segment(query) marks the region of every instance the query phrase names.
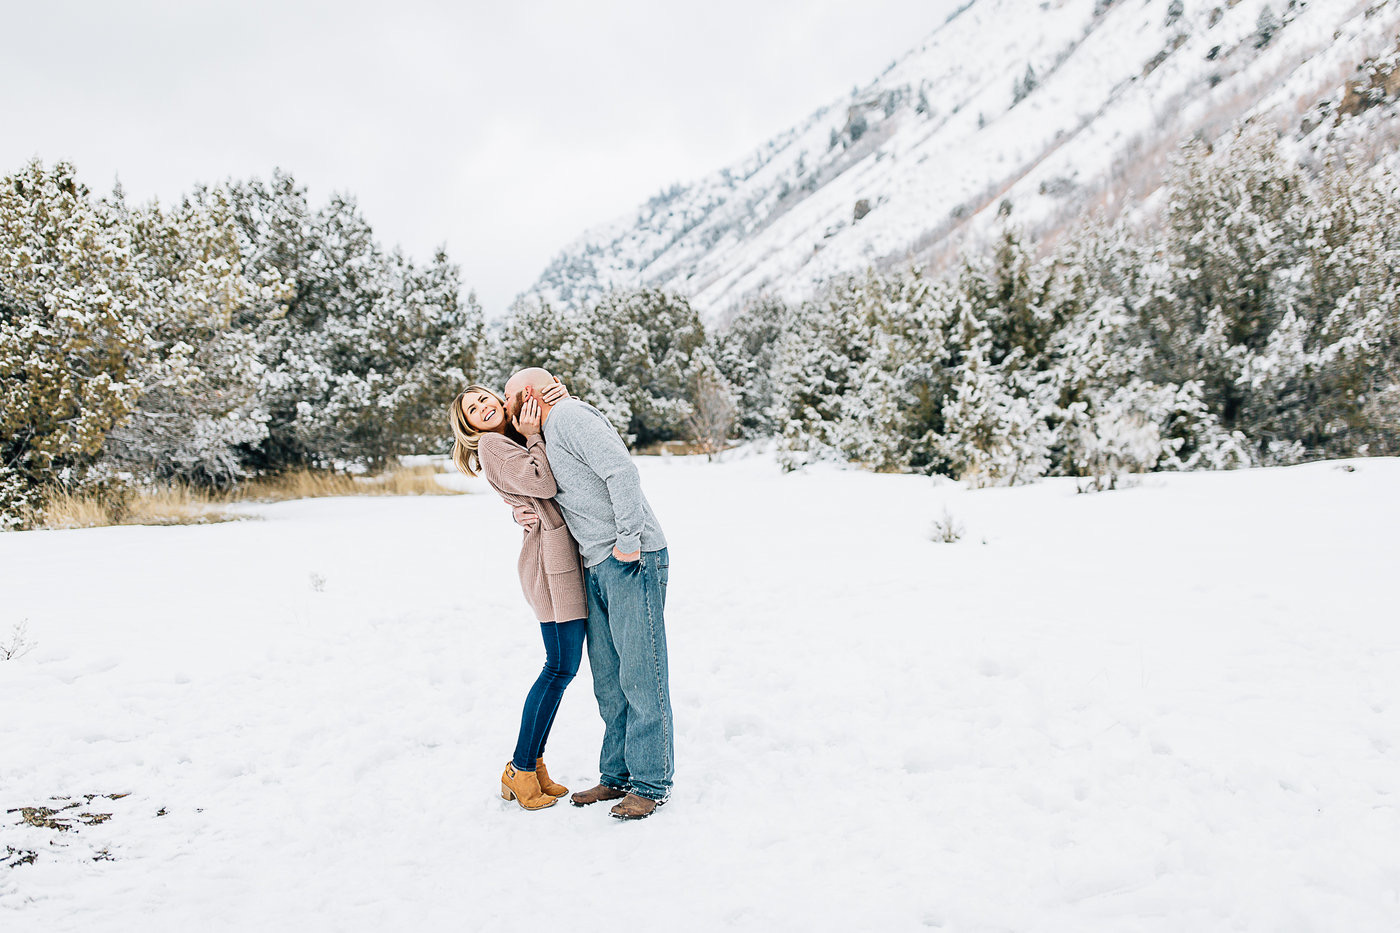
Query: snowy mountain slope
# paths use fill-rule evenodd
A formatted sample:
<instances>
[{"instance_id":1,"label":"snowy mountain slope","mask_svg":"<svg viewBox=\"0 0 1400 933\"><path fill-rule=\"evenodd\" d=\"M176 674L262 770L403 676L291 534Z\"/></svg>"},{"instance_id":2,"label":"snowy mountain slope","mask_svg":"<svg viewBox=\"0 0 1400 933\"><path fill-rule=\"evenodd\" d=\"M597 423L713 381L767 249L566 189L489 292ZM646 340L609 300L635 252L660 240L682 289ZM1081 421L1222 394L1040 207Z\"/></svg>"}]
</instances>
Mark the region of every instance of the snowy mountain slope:
<instances>
[{"instance_id":1,"label":"snowy mountain slope","mask_svg":"<svg viewBox=\"0 0 1400 933\"><path fill-rule=\"evenodd\" d=\"M834 274L888 262L937 260L981 237L1004 214L1032 234L1049 235L1088 210L1122 211L1152 194L1178 141L1197 133L1214 139L1243 117L1273 119L1295 138L1328 134L1357 67L1400 46L1400 0L1203 0L973 0L875 80L763 144L751 157L700 180L660 193L638 209L583 235L550 264L531 291L554 304L579 305L618 285L657 285L686 294L704 313L719 314L761 290L798 298ZM1394 150L1395 121L1388 121L1374 157Z\"/></svg>"}]
</instances>

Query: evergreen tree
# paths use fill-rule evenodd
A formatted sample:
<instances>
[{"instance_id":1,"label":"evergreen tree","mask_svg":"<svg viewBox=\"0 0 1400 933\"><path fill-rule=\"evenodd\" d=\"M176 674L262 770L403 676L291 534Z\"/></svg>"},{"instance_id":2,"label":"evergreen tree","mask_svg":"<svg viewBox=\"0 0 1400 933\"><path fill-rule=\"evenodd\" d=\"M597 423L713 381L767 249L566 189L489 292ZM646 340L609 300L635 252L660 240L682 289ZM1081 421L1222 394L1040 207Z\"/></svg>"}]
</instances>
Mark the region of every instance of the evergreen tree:
<instances>
[{"instance_id":1,"label":"evergreen tree","mask_svg":"<svg viewBox=\"0 0 1400 933\"><path fill-rule=\"evenodd\" d=\"M854 460L881 471L928 467L936 457L929 433L941 426L941 361L946 294L929 288L918 274L883 276L873 273L839 279L824 294L798 308L778 343L773 411L781 434L779 459L788 470L827 457Z\"/></svg>"},{"instance_id":2,"label":"evergreen tree","mask_svg":"<svg viewBox=\"0 0 1400 933\"><path fill-rule=\"evenodd\" d=\"M850 119L848 124L847 131L850 141L853 144L859 140L868 129L868 124L865 116L862 111L857 110Z\"/></svg>"},{"instance_id":3,"label":"evergreen tree","mask_svg":"<svg viewBox=\"0 0 1400 933\"><path fill-rule=\"evenodd\" d=\"M610 291L582 317L581 325L591 341L604 394L622 398L631 414L624 435L631 437L634 444L646 444L684 437L692 407L687 397L692 355L705 345L705 331L699 317L685 298L656 289L641 289Z\"/></svg>"},{"instance_id":4,"label":"evergreen tree","mask_svg":"<svg viewBox=\"0 0 1400 933\"><path fill-rule=\"evenodd\" d=\"M1262 133L1241 135L1214 157L1196 143L1188 143L1170 178L1164 263L1155 270L1142 311L1152 343L1153 378L1160 382L1200 381L1208 404L1230 431L1247 426L1252 399L1249 383L1241 379L1243 360L1264 347L1287 309L1287 281L1298 262L1299 245L1305 238L1307 221L1303 183L1296 169L1282 159L1274 142Z\"/></svg>"},{"instance_id":5,"label":"evergreen tree","mask_svg":"<svg viewBox=\"0 0 1400 933\"><path fill-rule=\"evenodd\" d=\"M1013 89L1013 106L1019 103L1028 96L1038 87L1039 81L1032 65L1028 64L1026 71L1022 77L1014 82Z\"/></svg>"},{"instance_id":6,"label":"evergreen tree","mask_svg":"<svg viewBox=\"0 0 1400 933\"><path fill-rule=\"evenodd\" d=\"M107 432L134 409L140 389L132 377L146 351L149 336L144 313L152 298L136 264L128 232L114 212L92 199L67 162L47 167L36 161L0 181L0 528L17 526L42 506L45 488L54 484L76 490L100 480L91 470Z\"/></svg>"},{"instance_id":7,"label":"evergreen tree","mask_svg":"<svg viewBox=\"0 0 1400 933\"><path fill-rule=\"evenodd\" d=\"M1260 11L1254 35L1254 48L1259 49L1266 47L1271 41L1282 25L1270 6L1266 5Z\"/></svg>"},{"instance_id":8,"label":"evergreen tree","mask_svg":"<svg viewBox=\"0 0 1400 933\"><path fill-rule=\"evenodd\" d=\"M965 346L957 339L961 333L958 324L969 311L966 299L952 282L925 277L917 268L883 279L882 328L889 336L886 364L892 370L898 417L887 428L899 439L902 463L919 472L948 471L948 466L941 437L946 429L943 416L945 404L952 391L956 366L963 360Z\"/></svg>"},{"instance_id":9,"label":"evergreen tree","mask_svg":"<svg viewBox=\"0 0 1400 933\"><path fill-rule=\"evenodd\" d=\"M613 290L584 312L558 312L546 305L518 300L500 327L491 348L488 369L500 383L524 366L542 366L565 381L572 392L602 410L630 445L685 438L690 432L688 420L692 414L693 357L705 347L705 331L699 317L684 298L654 289Z\"/></svg>"},{"instance_id":10,"label":"evergreen tree","mask_svg":"<svg viewBox=\"0 0 1400 933\"><path fill-rule=\"evenodd\" d=\"M738 427L743 438L771 437L774 431L774 373L779 339L785 328L791 311L778 299L765 296L748 305L726 326L711 332L708 353L735 394Z\"/></svg>"},{"instance_id":11,"label":"evergreen tree","mask_svg":"<svg viewBox=\"0 0 1400 933\"><path fill-rule=\"evenodd\" d=\"M873 274L843 278L817 300L804 303L793 315L791 326L778 342L774 412L781 431L779 461L789 470L820 459L857 459L874 468L888 466L893 452L882 429L892 414L892 402L880 364L881 346L876 310L880 302L878 278Z\"/></svg>"},{"instance_id":12,"label":"evergreen tree","mask_svg":"<svg viewBox=\"0 0 1400 933\"><path fill-rule=\"evenodd\" d=\"M353 200L339 195L313 214L303 191L288 174L277 172L268 185L255 180L231 187L231 192L248 278L262 290L242 311L239 323L254 336L264 373L260 392L268 418L268 434L259 444L244 446L244 462L258 471L350 461L379 465L392 456L438 445L443 407L463 382L474 378L482 329L481 311L475 301L459 302L459 270L440 252L424 271L400 254L383 251Z\"/></svg>"},{"instance_id":13,"label":"evergreen tree","mask_svg":"<svg viewBox=\"0 0 1400 933\"><path fill-rule=\"evenodd\" d=\"M990 335L989 362L1000 366L1014 356L1018 362L1011 365L1035 365L1044 352L1050 337L1059 322L1043 301L1049 273L1046 268L1036 266L1017 232L1009 228L1002 232L990 262L971 261L965 262L960 285L971 304L971 312L986 322Z\"/></svg>"},{"instance_id":14,"label":"evergreen tree","mask_svg":"<svg viewBox=\"0 0 1400 933\"><path fill-rule=\"evenodd\" d=\"M118 191L108 205L131 231L135 261L152 295L146 320L150 334L146 352L134 377L141 393L134 411L107 434L103 456L113 469L145 479L176 479L205 486L227 487L246 475L239 456L239 447L260 442L266 435L266 414L259 405L257 347L251 336L233 329L234 313L251 299L252 288L245 278L227 193L215 188L166 211L157 204L131 211Z\"/></svg>"},{"instance_id":15,"label":"evergreen tree","mask_svg":"<svg viewBox=\"0 0 1400 933\"><path fill-rule=\"evenodd\" d=\"M1024 484L1043 476L1049 465L1050 432L1028 395L1018 390L1017 382L987 360L991 334L983 329L968 347L963 363L957 368L951 395L944 406L943 419L946 427L942 442L953 475L973 487Z\"/></svg>"}]
</instances>

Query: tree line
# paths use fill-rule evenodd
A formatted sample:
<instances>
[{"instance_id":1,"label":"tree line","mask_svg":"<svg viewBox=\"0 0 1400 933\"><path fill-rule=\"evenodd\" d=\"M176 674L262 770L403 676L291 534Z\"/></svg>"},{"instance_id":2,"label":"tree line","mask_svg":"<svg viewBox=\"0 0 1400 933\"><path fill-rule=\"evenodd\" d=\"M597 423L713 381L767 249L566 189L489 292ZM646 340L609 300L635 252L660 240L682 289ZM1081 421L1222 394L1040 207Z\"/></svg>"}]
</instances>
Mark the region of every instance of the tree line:
<instances>
[{"instance_id":1,"label":"tree line","mask_svg":"<svg viewBox=\"0 0 1400 933\"><path fill-rule=\"evenodd\" d=\"M250 476L302 466L378 465L397 454L438 444L447 400L477 370L483 315L473 299L460 300L460 273L441 251L425 266L380 246L353 200L338 196L316 209L290 175L198 188L173 207L130 205L120 191L98 199L77 181L72 165L33 163L0 181L0 525L17 526L41 507L47 490L94 491L165 480L224 489Z\"/></svg>"},{"instance_id":2,"label":"tree line","mask_svg":"<svg viewBox=\"0 0 1400 933\"><path fill-rule=\"evenodd\" d=\"M721 325L708 328L683 297L647 288L614 291L588 307L562 309L522 299L488 327L475 297L461 298L460 272L442 251L425 265L381 247L352 199L338 195L316 208L290 175L197 188L173 207L129 204L120 191L96 198L77 181L71 165L34 163L0 181L0 527L17 527L42 508L46 489L97 490L168 480L226 489L251 476L298 467L378 466L399 455L445 449L445 404L470 380L499 385L518 366L544 365L606 414L631 445L688 438L713 451L732 438L775 438L781 464L792 469L823 458L853 461L871 469L946 474L976 485L1023 483L1045 475L1079 476L1102 488L1124 472L1285 464L1314 458L1400 454L1400 192L1392 175L1338 162L1304 170L1263 130L1246 130L1215 147L1188 142L1172 166L1151 224L1085 222L1074 235L1045 249L1005 227L990 248L936 274L909 268L848 275L801 304L761 296Z\"/></svg>"},{"instance_id":3,"label":"tree line","mask_svg":"<svg viewBox=\"0 0 1400 933\"><path fill-rule=\"evenodd\" d=\"M1152 224L1090 222L1042 255L1007 229L989 251L936 278L912 271L849 277L818 298L786 312L761 307L734 324L736 333L777 331L772 376L738 384L771 398L771 418L756 427L777 435L786 462L795 466L824 455L859 461L875 468L950 474L978 485L1017 483L1048 474L1090 477L1101 486L1123 472L1287 464L1313 458L1400 454L1400 188L1392 174L1335 161L1308 172L1286 156L1271 131L1248 128L1214 148L1196 140L1183 146L1160 193L1161 211Z\"/></svg>"}]
</instances>

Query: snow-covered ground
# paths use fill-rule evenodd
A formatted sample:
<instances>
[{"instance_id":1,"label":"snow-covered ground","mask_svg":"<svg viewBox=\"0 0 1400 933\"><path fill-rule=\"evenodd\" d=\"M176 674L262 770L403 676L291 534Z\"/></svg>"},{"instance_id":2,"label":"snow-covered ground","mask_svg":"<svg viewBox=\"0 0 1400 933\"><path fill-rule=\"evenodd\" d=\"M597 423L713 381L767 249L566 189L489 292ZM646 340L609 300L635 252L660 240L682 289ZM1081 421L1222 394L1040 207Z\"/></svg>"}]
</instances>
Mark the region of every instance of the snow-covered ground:
<instances>
[{"instance_id":1,"label":"snow-covered ground","mask_svg":"<svg viewBox=\"0 0 1400 933\"><path fill-rule=\"evenodd\" d=\"M1 642L21 618L36 648L0 665L0 851L35 852L33 864L0 863L0 931L117 930L657 930L1392 931L1400 924L1400 642L1394 585L1400 557L1400 460L1370 460L1234 473L1148 476L1136 488L1079 496L1070 481L972 493L946 481L820 469L783 477L764 455L713 465L683 458L641 460L645 486L672 542L669 629L679 768L672 802L647 822L619 824L602 807L525 812L499 798L497 781L542 650L514 574L517 534L502 504L485 492L456 498L320 500L250 507L262 520L212 526L15 533L0 536ZM586 670L566 695L548 755L553 774L574 789L593 783L600 730ZM17 807L63 806L112 818L64 832L21 824ZM932 543L927 529L947 509L966 529L959 543Z\"/></svg>"}]
</instances>

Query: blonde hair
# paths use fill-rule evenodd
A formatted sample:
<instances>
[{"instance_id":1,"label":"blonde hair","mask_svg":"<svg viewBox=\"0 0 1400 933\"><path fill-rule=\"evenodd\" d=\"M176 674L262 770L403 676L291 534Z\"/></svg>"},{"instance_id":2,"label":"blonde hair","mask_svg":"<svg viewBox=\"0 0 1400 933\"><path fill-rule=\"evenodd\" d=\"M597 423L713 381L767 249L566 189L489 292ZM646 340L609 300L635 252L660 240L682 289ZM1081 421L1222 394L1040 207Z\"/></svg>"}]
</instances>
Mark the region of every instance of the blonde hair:
<instances>
[{"instance_id":1,"label":"blonde hair","mask_svg":"<svg viewBox=\"0 0 1400 933\"><path fill-rule=\"evenodd\" d=\"M504 399L492 389L476 384L471 384L454 398L449 407L449 418L454 437L452 452L452 460L459 470L470 476L476 477L481 471L479 443L483 433L469 424L462 406L463 399L469 392L478 391L494 397L500 404L504 413L506 407Z\"/></svg>"}]
</instances>

